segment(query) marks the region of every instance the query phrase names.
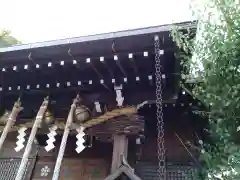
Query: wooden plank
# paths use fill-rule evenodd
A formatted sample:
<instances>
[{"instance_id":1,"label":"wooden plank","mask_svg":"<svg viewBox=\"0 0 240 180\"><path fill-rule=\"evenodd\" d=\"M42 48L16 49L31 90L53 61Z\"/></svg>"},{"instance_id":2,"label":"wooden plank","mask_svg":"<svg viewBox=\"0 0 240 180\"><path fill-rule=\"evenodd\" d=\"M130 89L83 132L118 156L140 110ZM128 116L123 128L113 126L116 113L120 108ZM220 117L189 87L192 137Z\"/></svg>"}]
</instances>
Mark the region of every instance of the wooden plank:
<instances>
[{"instance_id":1,"label":"wooden plank","mask_svg":"<svg viewBox=\"0 0 240 180\"><path fill-rule=\"evenodd\" d=\"M101 159L84 159L80 160L80 159L69 158L65 158L63 162L63 166L61 170L60 179L61 180L69 179L70 180L79 180L77 179L86 180L98 180L102 179L106 176L107 172L107 163L105 160Z\"/></svg>"},{"instance_id":2,"label":"wooden plank","mask_svg":"<svg viewBox=\"0 0 240 180\"><path fill-rule=\"evenodd\" d=\"M126 136L124 135L114 135L113 140L114 138L113 151L112 164L111 169L111 173L113 173L120 167L121 163L121 155L125 155L123 156L127 158L128 148L128 140Z\"/></svg>"},{"instance_id":3,"label":"wooden plank","mask_svg":"<svg viewBox=\"0 0 240 180\"><path fill-rule=\"evenodd\" d=\"M51 159L52 160L46 159L38 159L35 166L32 178L32 180L51 180L52 176L55 163L55 161Z\"/></svg>"}]
</instances>

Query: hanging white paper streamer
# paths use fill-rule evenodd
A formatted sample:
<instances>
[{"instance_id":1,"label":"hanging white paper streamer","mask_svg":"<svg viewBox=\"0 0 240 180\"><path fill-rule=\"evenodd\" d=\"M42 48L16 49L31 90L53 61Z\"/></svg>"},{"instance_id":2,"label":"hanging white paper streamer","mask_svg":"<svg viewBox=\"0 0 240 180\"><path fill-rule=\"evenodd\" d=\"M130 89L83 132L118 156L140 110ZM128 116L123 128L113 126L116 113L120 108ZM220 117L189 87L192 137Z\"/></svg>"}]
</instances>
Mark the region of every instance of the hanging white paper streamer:
<instances>
[{"instance_id":1,"label":"hanging white paper streamer","mask_svg":"<svg viewBox=\"0 0 240 180\"><path fill-rule=\"evenodd\" d=\"M50 133L47 134L48 138L47 142L46 140L47 144L45 147L45 149L47 152L53 149L54 148L55 148L54 142L56 141L55 136L57 135L56 130L57 130L57 126L53 125L55 126L52 126L50 129L49 127Z\"/></svg>"},{"instance_id":2,"label":"hanging white paper streamer","mask_svg":"<svg viewBox=\"0 0 240 180\"><path fill-rule=\"evenodd\" d=\"M116 96L117 106L119 106L119 107L123 105L124 97L122 95L122 91L120 89L116 89Z\"/></svg>"},{"instance_id":3,"label":"hanging white paper streamer","mask_svg":"<svg viewBox=\"0 0 240 180\"><path fill-rule=\"evenodd\" d=\"M84 128L85 127L81 127L77 129L78 134L76 135L77 141L76 143L77 147L76 149L75 149L77 153L78 153L82 152L85 148L86 147L82 144L85 142L84 135L85 137Z\"/></svg>"},{"instance_id":4,"label":"hanging white paper streamer","mask_svg":"<svg viewBox=\"0 0 240 180\"><path fill-rule=\"evenodd\" d=\"M18 130L18 134L19 134L17 137L18 141L16 143L17 146L15 147L15 151L18 152L24 148L24 145L26 133L24 132L28 129L26 127L22 127Z\"/></svg>"},{"instance_id":5,"label":"hanging white paper streamer","mask_svg":"<svg viewBox=\"0 0 240 180\"><path fill-rule=\"evenodd\" d=\"M97 100L95 103L94 101L95 107L97 112L100 113L102 112L100 104Z\"/></svg>"}]
</instances>

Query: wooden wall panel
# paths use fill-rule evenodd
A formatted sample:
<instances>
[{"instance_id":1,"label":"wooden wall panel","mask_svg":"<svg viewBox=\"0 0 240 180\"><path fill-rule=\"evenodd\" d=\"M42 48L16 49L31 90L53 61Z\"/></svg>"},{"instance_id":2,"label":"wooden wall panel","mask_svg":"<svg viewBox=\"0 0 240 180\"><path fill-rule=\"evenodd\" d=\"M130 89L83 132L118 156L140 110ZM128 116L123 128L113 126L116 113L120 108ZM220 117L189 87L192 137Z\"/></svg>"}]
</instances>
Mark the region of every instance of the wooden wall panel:
<instances>
[{"instance_id":1,"label":"wooden wall panel","mask_svg":"<svg viewBox=\"0 0 240 180\"><path fill-rule=\"evenodd\" d=\"M112 146L109 144L100 143L96 143L91 147L87 148L78 155L75 151L75 141L71 142L71 138L70 138L65 152L63 161L61 169L60 180L101 180L108 174L110 168L111 162L112 152ZM58 148L56 148L52 151L48 152L45 151L44 147L40 147L36 164L33 175L33 180L51 180L58 152Z\"/></svg>"},{"instance_id":2,"label":"wooden wall panel","mask_svg":"<svg viewBox=\"0 0 240 180\"><path fill-rule=\"evenodd\" d=\"M165 132L164 139L165 143L166 155L167 160L174 161L188 161L193 160L192 158L185 148L176 136L175 131L170 131L168 128ZM155 136L150 136L145 139L143 146L142 144L142 154L141 159L145 161L156 161L157 157L157 137ZM194 143L195 143L196 137L194 137L194 133L192 129L186 126L183 132L183 130L176 131L185 145L192 154L197 156L197 152L193 149L186 145L187 142Z\"/></svg>"},{"instance_id":3,"label":"wooden wall panel","mask_svg":"<svg viewBox=\"0 0 240 180\"><path fill-rule=\"evenodd\" d=\"M102 159L91 159L69 158L64 158L61 170L60 176L60 180L80 180L78 179L85 180L100 180L104 179L107 175L109 167L109 163L106 160ZM55 162L53 159L39 159L37 163L36 164L32 180L51 180L53 173Z\"/></svg>"},{"instance_id":4,"label":"wooden wall panel","mask_svg":"<svg viewBox=\"0 0 240 180\"><path fill-rule=\"evenodd\" d=\"M200 133L198 132L200 128L198 130L196 127L197 120L191 119L187 114L183 114L181 111L177 111L177 109L170 109L164 112L164 135L166 154L166 159L169 161L175 161L179 162L184 161L192 161L192 158L176 135L177 134L188 148L188 149L192 154L197 156L197 151L185 144L189 143L195 144L197 139L196 132L201 139L199 135ZM155 112L149 111L146 119L145 136L146 138L142 147L142 154L141 159L145 161L157 161L157 128L156 124L157 124Z\"/></svg>"},{"instance_id":5,"label":"wooden wall panel","mask_svg":"<svg viewBox=\"0 0 240 180\"><path fill-rule=\"evenodd\" d=\"M64 179L75 180L79 180L77 179L86 180L98 180L103 179L107 176L108 168L109 165L108 164L105 160L101 159L77 159L65 158L63 164L63 168L61 171L61 173L60 180L66 180Z\"/></svg>"},{"instance_id":6,"label":"wooden wall panel","mask_svg":"<svg viewBox=\"0 0 240 180\"><path fill-rule=\"evenodd\" d=\"M174 161L187 161L192 160L191 156L189 154L186 150L174 135L174 134L170 135L165 135L165 142L166 154L167 160ZM143 145L143 150L142 154L141 159L145 161L156 161L157 159L157 139L155 138L148 138ZM196 154L197 153L191 150L193 149L189 149L192 154ZM185 140L187 139L183 139L186 144Z\"/></svg>"},{"instance_id":7,"label":"wooden wall panel","mask_svg":"<svg viewBox=\"0 0 240 180\"><path fill-rule=\"evenodd\" d=\"M33 173L32 180L49 180L47 179L51 180L54 168L55 162L55 160L50 158L45 158L39 159L39 157L35 165L35 167Z\"/></svg>"}]
</instances>

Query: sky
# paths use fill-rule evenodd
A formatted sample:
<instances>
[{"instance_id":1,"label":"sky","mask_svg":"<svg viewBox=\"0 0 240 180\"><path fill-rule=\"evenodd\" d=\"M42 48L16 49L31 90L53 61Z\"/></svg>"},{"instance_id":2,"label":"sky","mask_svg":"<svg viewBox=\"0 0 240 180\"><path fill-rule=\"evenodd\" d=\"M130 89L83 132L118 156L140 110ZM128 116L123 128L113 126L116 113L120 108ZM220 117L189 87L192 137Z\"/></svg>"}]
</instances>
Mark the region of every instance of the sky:
<instances>
[{"instance_id":1,"label":"sky","mask_svg":"<svg viewBox=\"0 0 240 180\"><path fill-rule=\"evenodd\" d=\"M0 0L1 7L0 14L0 29L3 28L11 30L13 36L25 43L39 42L43 41L88 35L138 28L186 21L192 19L191 12L189 9L189 0L117 0L65 0Z\"/></svg>"}]
</instances>

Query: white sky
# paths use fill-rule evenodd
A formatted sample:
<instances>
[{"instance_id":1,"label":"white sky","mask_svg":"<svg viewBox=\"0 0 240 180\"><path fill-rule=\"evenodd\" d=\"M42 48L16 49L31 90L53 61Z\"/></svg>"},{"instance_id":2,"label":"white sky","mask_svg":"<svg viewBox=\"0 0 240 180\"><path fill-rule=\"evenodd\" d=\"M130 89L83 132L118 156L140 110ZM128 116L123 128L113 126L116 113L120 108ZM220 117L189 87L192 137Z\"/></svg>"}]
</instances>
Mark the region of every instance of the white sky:
<instances>
[{"instance_id":1,"label":"white sky","mask_svg":"<svg viewBox=\"0 0 240 180\"><path fill-rule=\"evenodd\" d=\"M117 0L66 0L0 0L0 28L6 28L12 31L12 35L25 43L65 38L86 35L116 31L164 24L186 21L191 19L191 13L189 9L189 0Z\"/></svg>"}]
</instances>

